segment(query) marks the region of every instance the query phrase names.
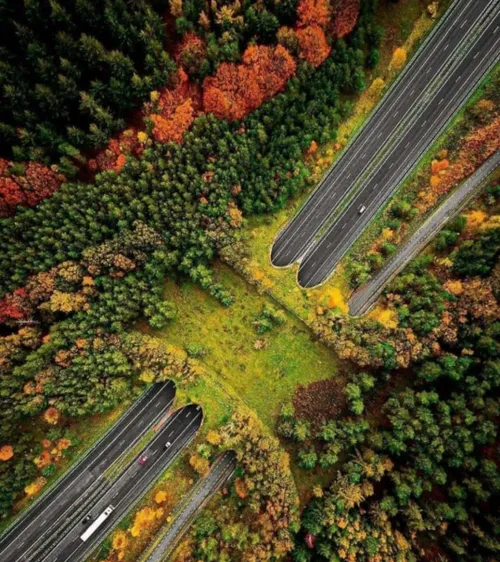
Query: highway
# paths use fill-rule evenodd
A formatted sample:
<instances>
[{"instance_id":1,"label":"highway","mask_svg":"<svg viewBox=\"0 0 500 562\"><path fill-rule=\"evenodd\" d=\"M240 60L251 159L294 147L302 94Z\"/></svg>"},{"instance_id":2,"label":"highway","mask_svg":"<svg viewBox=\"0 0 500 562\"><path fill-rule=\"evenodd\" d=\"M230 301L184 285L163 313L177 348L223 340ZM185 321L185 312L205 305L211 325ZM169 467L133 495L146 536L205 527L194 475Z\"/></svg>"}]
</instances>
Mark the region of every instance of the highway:
<instances>
[{"instance_id":1,"label":"highway","mask_svg":"<svg viewBox=\"0 0 500 562\"><path fill-rule=\"evenodd\" d=\"M178 542L197 514L211 498L229 479L236 468L236 453L230 450L223 453L215 462L209 474L198 482L184 502L182 502L173 516L174 520L165 533L157 543L155 543L151 551L144 556L141 562L160 562L167 559L168 555L172 553Z\"/></svg>"},{"instance_id":2,"label":"highway","mask_svg":"<svg viewBox=\"0 0 500 562\"><path fill-rule=\"evenodd\" d=\"M429 217L377 274L350 297L349 304L349 311L352 316L360 316L367 313L375 303L389 281L393 279L432 239L448 220L456 215L477 192L479 187L483 185L488 176L500 167L500 151L497 151L473 174L454 191Z\"/></svg>"},{"instance_id":3,"label":"highway","mask_svg":"<svg viewBox=\"0 0 500 562\"><path fill-rule=\"evenodd\" d=\"M409 123L413 122L429 102L429 94L440 80L461 60L461 51L469 35L477 30L495 4L494 0L455 0L370 116L343 152L339 159L325 176L298 214L277 236L271 252L271 262L278 267L285 267L301 259L309 248L313 245L318 234L359 187L363 179L372 170L383 155L387 153L401 135Z\"/></svg>"},{"instance_id":4,"label":"highway","mask_svg":"<svg viewBox=\"0 0 500 562\"><path fill-rule=\"evenodd\" d=\"M309 251L301 262L298 274L298 282L303 287L314 287L325 281L333 271L338 263L371 220L390 198L403 180L414 167L462 106L481 80L500 58L500 5L497 1L493 13L489 15L485 24L463 54L460 61L432 93L425 107L405 130L364 181L362 187L350 201L320 240Z\"/></svg>"},{"instance_id":5,"label":"highway","mask_svg":"<svg viewBox=\"0 0 500 562\"><path fill-rule=\"evenodd\" d=\"M0 541L0 561L5 562L18 562L35 550L44 539L60 526L77 501L80 501L95 488L99 486L105 472L122 454L141 439L145 434L161 417L166 415L174 400L176 388L172 381L151 386L86 454L83 458L61 477L53 487L38 500L12 525L3 534Z\"/></svg>"},{"instance_id":6,"label":"highway","mask_svg":"<svg viewBox=\"0 0 500 562\"><path fill-rule=\"evenodd\" d=\"M21 556L18 562L79 562L84 560L112 530L140 498L153 484L194 437L203 420L203 412L200 406L191 404L176 410L148 446L134 456L114 480L95 492L92 496L76 503L61 526L56 529L41 548L27 556ZM86 541L82 540L82 535L105 509L111 505L114 509L110 515ZM88 521L83 521L90 512L92 518Z\"/></svg>"}]
</instances>

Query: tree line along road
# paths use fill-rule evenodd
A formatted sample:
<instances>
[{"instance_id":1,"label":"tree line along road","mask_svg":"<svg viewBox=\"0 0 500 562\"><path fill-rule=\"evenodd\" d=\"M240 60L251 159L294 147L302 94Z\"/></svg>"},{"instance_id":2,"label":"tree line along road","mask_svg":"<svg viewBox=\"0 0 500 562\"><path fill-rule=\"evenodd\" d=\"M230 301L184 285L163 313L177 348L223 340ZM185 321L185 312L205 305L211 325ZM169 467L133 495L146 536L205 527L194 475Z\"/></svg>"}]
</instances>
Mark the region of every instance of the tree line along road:
<instances>
[{"instance_id":1,"label":"tree line along road","mask_svg":"<svg viewBox=\"0 0 500 562\"><path fill-rule=\"evenodd\" d=\"M361 180L372 169L376 162L400 137L408 123L412 123L428 102L429 92L442 77L461 61L461 51L466 41L488 18L496 3L490 0L456 0L444 15L353 140L345 150L338 161L327 174L296 217L278 235L271 252L271 262L278 267L287 266L300 259L313 244L318 233L339 209Z\"/></svg>"},{"instance_id":2,"label":"tree line along road","mask_svg":"<svg viewBox=\"0 0 500 562\"><path fill-rule=\"evenodd\" d=\"M402 181L416 165L482 80L500 58L500 3L496 2L492 10L472 41L467 44L460 61L429 97L429 102L367 178L360 189L315 246L311 248L300 264L298 279L300 285L304 287L313 287L323 283L331 274L340 260L363 231L371 220L395 192Z\"/></svg>"},{"instance_id":3,"label":"tree line along road","mask_svg":"<svg viewBox=\"0 0 500 562\"><path fill-rule=\"evenodd\" d=\"M439 206L409 239L376 275L351 296L349 303L349 311L352 316L360 316L367 313L375 303L389 281L395 277L430 241L449 219L455 216L477 192L479 186L483 185L486 179L496 170L500 169L500 151L497 151L473 174Z\"/></svg>"},{"instance_id":4,"label":"tree line along road","mask_svg":"<svg viewBox=\"0 0 500 562\"><path fill-rule=\"evenodd\" d=\"M0 537L0 561L5 562L18 562L22 555L26 555L35 550L48 535L64 521L65 514L79 501L95 487L99 486L107 469L122 456L125 451L132 447L168 412L174 401L176 390L175 384L171 381L152 385L83 457L67 472L63 475L49 491L42 496L19 518Z\"/></svg>"}]
</instances>

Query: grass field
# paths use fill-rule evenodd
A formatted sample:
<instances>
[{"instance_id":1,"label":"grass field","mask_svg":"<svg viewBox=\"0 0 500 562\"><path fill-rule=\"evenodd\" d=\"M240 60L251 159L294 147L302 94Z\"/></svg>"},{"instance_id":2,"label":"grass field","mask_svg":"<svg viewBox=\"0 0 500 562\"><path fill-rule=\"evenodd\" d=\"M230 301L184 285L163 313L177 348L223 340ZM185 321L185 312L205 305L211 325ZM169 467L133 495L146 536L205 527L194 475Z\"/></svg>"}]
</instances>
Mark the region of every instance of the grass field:
<instances>
[{"instance_id":1,"label":"grass field","mask_svg":"<svg viewBox=\"0 0 500 562\"><path fill-rule=\"evenodd\" d=\"M192 344L202 345L207 353L202 360L208 371L205 381L198 381L197 386L190 387L186 392L192 400L199 399L202 406L210 389L203 386L216 383L224 392L224 402L235 403L240 399L258 415L265 424L272 429L280 404L290 400L297 385L325 379L337 375L338 365L332 353L321 344L313 340L309 329L289 313L284 324L263 335L256 334L253 323L265 304L280 308L268 296L262 295L226 266L219 264L216 268L217 278L234 293L235 301L231 307L224 307L204 291L189 283L178 286L171 282L166 284L166 297L176 303L178 319L162 330L149 333L175 346L186 348ZM213 404L207 413L208 417L221 418L226 412L222 406ZM258 341L264 345L264 349L255 349Z\"/></svg>"}]
</instances>

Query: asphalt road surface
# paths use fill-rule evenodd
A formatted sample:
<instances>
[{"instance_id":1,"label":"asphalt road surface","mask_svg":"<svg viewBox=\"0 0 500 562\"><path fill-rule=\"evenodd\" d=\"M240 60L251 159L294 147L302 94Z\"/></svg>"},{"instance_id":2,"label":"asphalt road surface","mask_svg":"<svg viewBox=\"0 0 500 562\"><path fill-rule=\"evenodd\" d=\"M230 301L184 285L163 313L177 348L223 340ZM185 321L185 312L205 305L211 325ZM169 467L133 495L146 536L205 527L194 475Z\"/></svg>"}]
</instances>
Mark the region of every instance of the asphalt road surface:
<instances>
[{"instance_id":1,"label":"asphalt road surface","mask_svg":"<svg viewBox=\"0 0 500 562\"><path fill-rule=\"evenodd\" d=\"M174 520L165 534L152 551L144 560L147 562L160 562L165 559L172 551L196 515L201 509L211 498L229 479L233 473L236 467L236 454L232 449L222 454L214 464L209 474L204 478L199 481L186 501L182 503L178 512L174 514Z\"/></svg>"},{"instance_id":2,"label":"asphalt road surface","mask_svg":"<svg viewBox=\"0 0 500 562\"><path fill-rule=\"evenodd\" d=\"M412 259L424 248L449 219L456 215L477 191L477 189L494 170L500 168L500 151L497 151L473 174L440 205L419 228L378 273L350 297L349 311L352 316L359 316L367 313L375 303L389 281L395 277L406 265Z\"/></svg>"},{"instance_id":3,"label":"asphalt road surface","mask_svg":"<svg viewBox=\"0 0 500 562\"><path fill-rule=\"evenodd\" d=\"M271 258L273 265L283 267L298 261L315 241L316 236L349 195L353 193L365 175L375 166L377 161L394 143L400 136L406 124L412 122L428 101L429 92L435 85L461 58L461 49L470 33L476 30L494 3L490 0L455 0L387 93L358 133L294 219L279 233L272 249Z\"/></svg>"},{"instance_id":4,"label":"asphalt road surface","mask_svg":"<svg viewBox=\"0 0 500 562\"><path fill-rule=\"evenodd\" d=\"M0 561L5 562L19 562L23 556L29 555L64 519L67 513L77 501L89 494L94 487L98 487L104 473L130 446L135 444L161 417L165 415L172 404L175 396L175 385L172 381L154 385L147 390L77 464L72 467L68 472L19 519L2 535L0 543Z\"/></svg>"},{"instance_id":5,"label":"asphalt road surface","mask_svg":"<svg viewBox=\"0 0 500 562\"><path fill-rule=\"evenodd\" d=\"M383 158L365 181L360 189L322 237L312 248L301 262L298 274L298 282L303 287L314 287L325 281L333 271L338 263L371 220L390 198L401 182L415 166L434 141L443 131L456 113L463 105L485 75L500 58L500 3L497 1L484 26L462 54L461 60L441 83L432 93L426 106L412 122Z\"/></svg>"},{"instance_id":6,"label":"asphalt road surface","mask_svg":"<svg viewBox=\"0 0 500 562\"><path fill-rule=\"evenodd\" d=\"M156 435L146 448L136 455L112 483L91 498L83 502L76 502L73 510L68 515L68 520L49 537L47 543L37 552L28 557L21 556L19 562L31 561L36 562L79 562L85 559L111 531L174 460L187 444L192 440L202 423L203 413L201 407L195 404L190 404L174 412L166 424ZM101 526L85 542L80 538L92 523L108 506L113 506L114 510ZM84 523L84 519L90 512L91 520Z\"/></svg>"}]
</instances>

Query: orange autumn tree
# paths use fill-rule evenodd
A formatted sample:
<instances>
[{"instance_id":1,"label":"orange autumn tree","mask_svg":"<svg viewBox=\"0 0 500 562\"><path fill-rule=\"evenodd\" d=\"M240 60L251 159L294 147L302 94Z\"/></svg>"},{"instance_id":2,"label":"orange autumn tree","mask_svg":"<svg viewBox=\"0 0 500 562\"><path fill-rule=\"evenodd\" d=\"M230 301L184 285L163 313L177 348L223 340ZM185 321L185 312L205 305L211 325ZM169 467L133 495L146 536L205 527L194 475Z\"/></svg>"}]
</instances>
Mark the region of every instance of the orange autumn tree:
<instances>
[{"instance_id":1,"label":"orange autumn tree","mask_svg":"<svg viewBox=\"0 0 500 562\"><path fill-rule=\"evenodd\" d=\"M309 62L312 66L317 67L327 58L330 53L331 49L327 42L323 29L318 26L312 25L296 31L299 44L299 57Z\"/></svg>"},{"instance_id":2,"label":"orange autumn tree","mask_svg":"<svg viewBox=\"0 0 500 562\"><path fill-rule=\"evenodd\" d=\"M326 0L300 0L297 8L298 20L296 30L296 35L299 47L299 57L304 60L308 61L312 66L317 67L327 58L330 53L331 49L327 42L325 32L326 27L329 21L329 6Z\"/></svg>"},{"instance_id":3,"label":"orange autumn tree","mask_svg":"<svg viewBox=\"0 0 500 562\"><path fill-rule=\"evenodd\" d=\"M173 114L166 118L156 114L151 115L150 118L154 126L153 131L154 139L160 142L165 142L172 141L177 143L181 143L184 133L192 123L194 119L194 111L191 100L188 99L174 109Z\"/></svg>"},{"instance_id":4,"label":"orange autumn tree","mask_svg":"<svg viewBox=\"0 0 500 562\"><path fill-rule=\"evenodd\" d=\"M0 449L0 460L2 461L6 461L12 458L14 455L13 447L9 445L3 445Z\"/></svg>"},{"instance_id":5,"label":"orange autumn tree","mask_svg":"<svg viewBox=\"0 0 500 562\"><path fill-rule=\"evenodd\" d=\"M58 409L54 407L50 407L44 412L43 417L46 422L51 425L55 425L59 422L61 414L60 413Z\"/></svg>"},{"instance_id":6,"label":"orange autumn tree","mask_svg":"<svg viewBox=\"0 0 500 562\"><path fill-rule=\"evenodd\" d=\"M269 99L284 88L288 79L294 75L296 68L296 63L286 49L280 45L273 47L252 45L247 48L243 55L242 64L222 63L214 76L205 78L204 85L203 103L206 112L213 113L217 118L232 119L240 119Z\"/></svg>"},{"instance_id":7,"label":"orange autumn tree","mask_svg":"<svg viewBox=\"0 0 500 562\"><path fill-rule=\"evenodd\" d=\"M300 0L297 9L298 27L305 27L311 25L315 25L324 28L328 24L329 18L329 6L327 0Z\"/></svg>"},{"instance_id":8,"label":"orange autumn tree","mask_svg":"<svg viewBox=\"0 0 500 562\"><path fill-rule=\"evenodd\" d=\"M172 141L177 143L181 143L184 134L194 120L199 110L199 87L190 83L187 75L181 68L178 73L177 78L177 84L175 88L166 88L159 92L155 100L156 106L149 116L150 119L153 124L153 137L160 142L165 142Z\"/></svg>"}]
</instances>

